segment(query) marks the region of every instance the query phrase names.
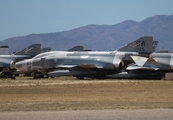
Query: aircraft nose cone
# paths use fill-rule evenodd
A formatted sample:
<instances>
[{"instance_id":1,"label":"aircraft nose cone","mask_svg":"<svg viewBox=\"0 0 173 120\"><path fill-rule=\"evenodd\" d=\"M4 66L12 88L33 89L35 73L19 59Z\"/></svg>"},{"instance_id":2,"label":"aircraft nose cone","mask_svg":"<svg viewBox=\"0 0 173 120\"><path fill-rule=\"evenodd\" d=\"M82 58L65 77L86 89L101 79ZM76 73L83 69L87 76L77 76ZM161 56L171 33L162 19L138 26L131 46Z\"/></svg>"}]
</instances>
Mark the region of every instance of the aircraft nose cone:
<instances>
[{"instance_id":1,"label":"aircraft nose cone","mask_svg":"<svg viewBox=\"0 0 173 120\"><path fill-rule=\"evenodd\" d=\"M25 64L26 66L26 62L24 61L19 61L21 62L16 62L15 64L15 68L22 71L26 71Z\"/></svg>"}]
</instances>

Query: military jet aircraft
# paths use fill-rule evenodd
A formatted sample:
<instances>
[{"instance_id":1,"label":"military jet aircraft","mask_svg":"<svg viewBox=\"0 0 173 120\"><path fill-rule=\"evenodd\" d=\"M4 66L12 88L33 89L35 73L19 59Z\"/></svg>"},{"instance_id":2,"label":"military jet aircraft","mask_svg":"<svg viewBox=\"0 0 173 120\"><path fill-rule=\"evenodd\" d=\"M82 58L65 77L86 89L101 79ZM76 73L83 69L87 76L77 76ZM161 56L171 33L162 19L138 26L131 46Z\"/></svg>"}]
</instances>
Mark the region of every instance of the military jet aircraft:
<instances>
[{"instance_id":1,"label":"military jet aircraft","mask_svg":"<svg viewBox=\"0 0 173 120\"><path fill-rule=\"evenodd\" d=\"M130 43L123 47L117 50L120 51L124 51L124 52L128 51L132 52L135 51L139 53L138 55L141 56L146 56L148 57L151 53L155 51L156 47L157 47L158 41L153 41L153 37L149 36L144 36L146 37L142 37L131 43ZM142 78L142 79L146 77L146 76L150 76L151 79L153 75L155 78L156 73L145 73L147 72L142 73L131 71L127 71L124 69L120 70L122 71L118 71L114 73L108 74L107 75L108 78ZM58 70L47 73L51 76L61 76L66 75L64 76L70 75L77 76L85 74L94 74L94 72L92 71L87 71L87 72L83 70L75 70L72 69L68 70ZM125 67L133 61L130 61L130 63L126 61L124 61L124 68L127 68Z\"/></svg>"},{"instance_id":2,"label":"military jet aircraft","mask_svg":"<svg viewBox=\"0 0 173 120\"><path fill-rule=\"evenodd\" d=\"M127 69L129 71L137 71L139 72L155 74L154 78L155 76L157 79L157 77L161 78L166 74L164 73L173 72L173 53L151 53L149 57L133 56L131 56L131 57L135 63L135 64L128 66Z\"/></svg>"},{"instance_id":3,"label":"military jet aircraft","mask_svg":"<svg viewBox=\"0 0 173 120\"><path fill-rule=\"evenodd\" d=\"M30 46L26 48L25 48L18 52L10 55L0 55L0 72L2 72L4 68L7 69L11 69L9 68L13 69L15 68L14 63L15 65L15 62L22 60L26 58L30 58L40 53L40 50L41 44L34 44Z\"/></svg>"},{"instance_id":4,"label":"military jet aircraft","mask_svg":"<svg viewBox=\"0 0 173 120\"><path fill-rule=\"evenodd\" d=\"M60 72L61 74L59 75L74 75L78 78L83 80L84 76L104 79L105 77L106 79L106 75L116 73L123 69L123 68L127 66L125 65L131 61L130 55L136 55L140 54L137 52L143 53L152 52L149 50L153 49L153 38L150 36L146 36L141 38L140 38L122 48L121 48L116 51L103 51L105 52L99 51L84 51L80 52L76 51L75 52L63 51L52 51L43 53L36 56L31 59L27 59L22 61L16 62L15 67L17 69L21 71L32 71L35 73L39 71L44 73L45 72L50 74L54 70L58 70L58 71L54 71L54 76L56 72L57 76ZM124 51L125 47L126 49L128 46L128 50L132 50L130 52ZM38 78L35 76L34 74L34 78Z\"/></svg>"}]
</instances>

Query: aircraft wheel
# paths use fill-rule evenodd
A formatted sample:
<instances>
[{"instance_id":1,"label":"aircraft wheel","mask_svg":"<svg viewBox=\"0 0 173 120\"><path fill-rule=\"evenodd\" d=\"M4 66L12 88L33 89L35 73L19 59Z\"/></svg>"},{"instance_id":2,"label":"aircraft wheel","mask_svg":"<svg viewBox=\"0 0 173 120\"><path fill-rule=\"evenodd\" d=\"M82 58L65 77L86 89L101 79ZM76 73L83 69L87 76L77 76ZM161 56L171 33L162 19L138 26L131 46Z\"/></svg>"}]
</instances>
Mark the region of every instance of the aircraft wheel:
<instances>
[{"instance_id":1,"label":"aircraft wheel","mask_svg":"<svg viewBox=\"0 0 173 120\"><path fill-rule=\"evenodd\" d=\"M50 77L51 78L55 78L52 74Z\"/></svg>"},{"instance_id":2,"label":"aircraft wheel","mask_svg":"<svg viewBox=\"0 0 173 120\"><path fill-rule=\"evenodd\" d=\"M49 75L45 74L44 76L43 74L43 78L49 78Z\"/></svg>"},{"instance_id":3,"label":"aircraft wheel","mask_svg":"<svg viewBox=\"0 0 173 120\"><path fill-rule=\"evenodd\" d=\"M89 77L92 79L94 79L97 78L93 75Z\"/></svg>"},{"instance_id":4,"label":"aircraft wheel","mask_svg":"<svg viewBox=\"0 0 173 120\"><path fill-rule=\"evenodd\" d=\"M38 79L38 75L37 77L35 74L34 79Z\"/></svg>"},{"instance_id":5,"label":"aircraft wheel","mask_svg":"<svg viewBox=\"0 0 173 120\"><path fill-rule=\"evenodd\" d=\"M11 79L15 80L16 78L16 76L14 75L12 75Z\"/></svg>"}]
</instances>

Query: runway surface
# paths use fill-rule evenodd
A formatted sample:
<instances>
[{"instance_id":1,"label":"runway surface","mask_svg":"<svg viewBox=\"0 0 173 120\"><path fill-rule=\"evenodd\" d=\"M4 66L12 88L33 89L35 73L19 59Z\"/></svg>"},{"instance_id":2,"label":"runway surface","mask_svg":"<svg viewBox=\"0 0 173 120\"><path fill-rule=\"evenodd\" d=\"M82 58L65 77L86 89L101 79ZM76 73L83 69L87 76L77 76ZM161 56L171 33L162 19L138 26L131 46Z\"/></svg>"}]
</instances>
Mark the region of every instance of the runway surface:
<instances>
[{"instance_id":1,"label":"runway surface","mask_svg":"<svg viewBox=\"0 0 173 120\"><path fill-rule=\"evenodd\" d=\"M1 112L0 115L0 120L172 120L173 118L173 109L136 109L134 110L90 110L72 111L41 111L23 112Z\"/></svg>"}]
</instances>

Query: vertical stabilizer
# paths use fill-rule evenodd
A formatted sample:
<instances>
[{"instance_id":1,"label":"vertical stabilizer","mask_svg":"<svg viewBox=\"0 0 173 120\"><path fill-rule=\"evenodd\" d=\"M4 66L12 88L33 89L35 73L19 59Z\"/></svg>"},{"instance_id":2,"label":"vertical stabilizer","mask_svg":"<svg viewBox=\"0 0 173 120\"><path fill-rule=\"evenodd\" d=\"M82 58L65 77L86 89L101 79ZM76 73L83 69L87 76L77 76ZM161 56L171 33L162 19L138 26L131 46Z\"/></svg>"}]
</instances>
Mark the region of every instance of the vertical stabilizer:
<instances>
[{"instance_id":1,"label":"vertical stabilizer","mask_svg":"<svg viewBox=\"0 0 173 120\"><path fill-rule=\"evenodd\" d=\"M134 41L119 49L117 50L120 51L124 51L135 52L146 53L150 53L154 52L155 48L155 42L153 41L153 37L151 36L146 36L142 37Z\"/></svg>"},{"instance_id":2,"label":"vertical stabilizer","mask_svg":"<svg viewBox=\"0 0 173 120\"><path fill-rule=\"evenodd\" d=\"M30 47L25 48L20 51L14 54L17 55L27 55L34 56L40 53L41 51L41 44L33 44L29 46Z\"/></svg>"},{"instance_id":3,"label":"vertical stabilizer","mask_svg":"<svg viewBox=\"0 0 173 120\"><path fill-rule=\"evenodd\" d=\"M51 51L51 48L49 47L45 48L43 48L41 49L41 53L47 52Z\"/></svg>"},{"instance_id":4,"label":"vertical stabilizer","mask_svg":"<svg viewBox=\"0 0 173 120\"><path fill-rule=\"evenodd\" d=\"M84 51L84 47L82 46L76 46L72 48L66 51Z\"/></svg>"},{"instance_id":5,"label":"vertical stabilizer","mask_svg":"<svg viewBox=\"0 0 173 120\"><path fill-rule=\"evenodd\" d=\"M0 55L8 55L9 53L8 54L9 46L0 46Z\"/></svg>"}]
</instances>

